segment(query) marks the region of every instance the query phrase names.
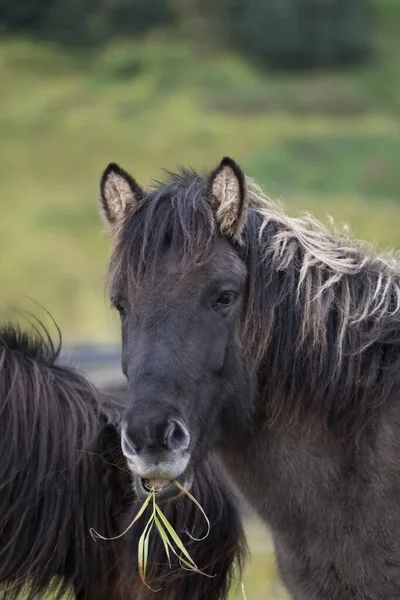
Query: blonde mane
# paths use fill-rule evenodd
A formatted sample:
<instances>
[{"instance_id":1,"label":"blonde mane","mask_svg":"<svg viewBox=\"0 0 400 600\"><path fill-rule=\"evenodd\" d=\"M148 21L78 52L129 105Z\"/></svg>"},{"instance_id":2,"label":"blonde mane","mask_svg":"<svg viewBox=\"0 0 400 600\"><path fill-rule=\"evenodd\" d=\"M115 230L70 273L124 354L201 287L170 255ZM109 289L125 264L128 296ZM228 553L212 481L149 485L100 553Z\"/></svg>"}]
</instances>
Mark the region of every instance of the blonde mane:
<instances>
[{"instance_id":1,"label":"blonde mane","mask_svg":"<svg viewBox=\"0 0 400 600\"><path fill-rule=\"evenodd\" d=\"M400 267L399 256L394 252L379 255L371 244L350 239L347 226L341 230L335 229L332 219L330 230L310 215L295 218L287 215L280 203L271 200L252 179L247 178L247 186L250 208L261 217L262 223L259 232L259 241L263 248L264 261L277 271L286 271L301 256L301 264L296 293L297 299L302 305L302 340L311 338L317 343L324 345L327 313L324 309L324 301L329 293L334 293L337 309L340 314L339 355L341 355L343 341L346 329L367 321L376 323L380 321L400 314ZM361 273L363 277L364 293L353 299L351 294L352 280ZM272 226L275 232L272 239L264 233Z\"/></svg>"}]
</instances>

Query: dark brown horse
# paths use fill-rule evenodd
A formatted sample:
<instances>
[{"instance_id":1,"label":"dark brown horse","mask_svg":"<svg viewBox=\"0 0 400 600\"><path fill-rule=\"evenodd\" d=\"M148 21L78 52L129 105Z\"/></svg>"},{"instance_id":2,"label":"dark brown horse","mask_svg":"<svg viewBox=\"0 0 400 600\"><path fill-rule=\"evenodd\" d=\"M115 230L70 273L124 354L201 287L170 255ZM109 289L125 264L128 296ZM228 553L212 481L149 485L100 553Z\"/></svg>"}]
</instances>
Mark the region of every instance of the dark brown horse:
<instances>
[{"instance_id":1,"label":"dark brown horse","mask_svg":"<svg viewBox=\"0 0 400 600\"><path fill-rule=\"evenodd\" d=\"M46 334L32 336L9 325L0 329L0 597L4 600L16 600L21 592L24 600L43 600L46 592L55 580L58 586L50 597L60 599L70 589L74 590L77 600L149 600L156 596L140 581L137 572L139 538L147 521L142 519L121 540L94 542L90 535L91 526L108 538L122 532L140 507L135 496L125 459L121 451L119 425L124 403L102 395L78 371L56 363L61 348L54 346ZM186 530L198 539L205 535L207 526L201 514L187 497L164 503L163 510L184 541L196 564L213 578L184 571L172 555L170 568L160 537L154 535L149 549L148 584L161 590L156 597L162 600L224 600L227 596L234 567L241 564L244 546L241 525L233 500L212 461L208 460L200 466L193 480L194 494L203 506L211 523L210 536L198 543L186 535Z\"/></svg>"},{"instance_id":2,"label":"dark brown horse","mask_svg":"<svg viewBox=\"0 0 400 600\"><path fill-rule=\"evenodd\" d=\"M123 369L129 381L130 405L123 419L122 444L139 494L149 476L167 480L178 477L188 484L212 448L216 448L234 481L271 529L282 579L295 600L392 600L400 597L400 269L394 257L379 255L372 248L326 229L311 218L291 219L279 206L268 199L231 159L224 159L212 173L204 177L190 171L168 176L167 181L146 192L119 166L109 165L101 182L102 209L115 239L110 272L111 301L121 314L123 349Z\"/></svg>"}]
</instances>

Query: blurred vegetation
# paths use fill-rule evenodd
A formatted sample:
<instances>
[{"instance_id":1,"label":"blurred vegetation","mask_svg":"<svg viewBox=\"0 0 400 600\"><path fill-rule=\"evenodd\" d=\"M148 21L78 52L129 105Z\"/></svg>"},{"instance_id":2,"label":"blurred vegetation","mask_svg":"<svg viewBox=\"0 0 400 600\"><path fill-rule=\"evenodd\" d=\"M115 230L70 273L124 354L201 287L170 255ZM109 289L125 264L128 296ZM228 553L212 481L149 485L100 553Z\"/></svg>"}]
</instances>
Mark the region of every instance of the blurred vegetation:
<instances>
[{"instance_id":1,"label":"blurred vegetation","mask_svg":"<svg viewBox=\"0 0 400 600\"><path fill-rule=\"evenodd\" d=\"M338 221L349 221L356 236L378 242L383 247L399 246L400 238L400 125L400 5L394 0L382 0L374 43L376 58L370 65L341 72L314 71L300 74L261 73L236 55L220 51L201 52L197 45L171 38L169 32L149 35L135 41L113 42L93 55L67 52L54 45L12 36L0 42L0 134L3 141L0 147L0 253L1 309L23 304L28 294L51 311L69 340L118 338L117 318L108 309L104 287L109 241L98 219L96 202L101 171L112 159L121 163L145 184L159 176L161 168L176 169L181 162L200 169L213 167L225 153L237 159L251 176L256 177L270 195L282 198L291 213L307 209L323 220L329 212Z\"/></svg>"},{"instance_id":2,"label":"blurred vegetation","mask_svg":"<svg viewBox=\"0 0 400 600\"><path fill-rule=\"evenodd\" d=\"M365 59L369 52L371 39L371 14L370 0L259 0L223 0L216 2L209 0L75 0L24 0L20 3L13 0L3 0L0 4L0 27L6 32L27 33L36 37L54 40L61 44L91 48L103 45L105 40L126 35L132 36L167 27L176 33L185 31L191 38L206 44L215 44L216 39L228 48L234 48L263 66L283 68L297 68L354 64Z\"/></svg>"},{"instance_id":3,"label":"blurred vegetation","mask_svg":"<svg viewBox=\"0 0 400 600\"><path fill-rule=\"evenodd\" d=\"M3 0L0 4L0 26L4 33L16 33L29 35L33 38L55 41L61 45L83 49L96 48L115 36L143 34L160 26L168 26L175 21L173 2L166 0L27 0L16 2L12 0Z\"/></svg>"},{"instance_id":4,"label":"blurred vegetation","mask_svg":"<svg viewBox=\"0 0 400 600\"><path fill-rule=\"evenodd\" d=\"M244 599L240 581L237 586L232 588L230 596L230 600L288 600L288 597L278 576L274 556L272 542L263 524L254 518L250 518L245 523L246 534L250 552L250 557L243 576L243 582L246 599Z\"/></svg>"},{"instance_id":5,"label":"blurred vegetation","mask_svg":"<svg viewBox=\"0 0 400 600\"><path fill-rule=\"evenodd\" d=\"M218 3L211 0L198 0L197 5L203 9L203 13L217 25L217 31L227 46L234 48L260 65L281 69L302 69L312 67L346 66L360 62L368 57L371 47L372 4L367 0L222 0Z\"/></svg>"}]
</instances>

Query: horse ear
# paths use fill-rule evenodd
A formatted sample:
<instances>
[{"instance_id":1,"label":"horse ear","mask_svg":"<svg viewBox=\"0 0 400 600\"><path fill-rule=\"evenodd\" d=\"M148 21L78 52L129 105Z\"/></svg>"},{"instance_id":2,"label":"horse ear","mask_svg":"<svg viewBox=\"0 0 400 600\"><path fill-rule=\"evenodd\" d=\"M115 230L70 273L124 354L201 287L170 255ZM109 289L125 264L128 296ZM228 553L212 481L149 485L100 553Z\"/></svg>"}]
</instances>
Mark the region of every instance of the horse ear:
<instances>
[{"instance_id":1,"label":"horse ear","mask_svg":"<svg viewBox=\"0 0 400 600\"><path fill-rule=\"evenodd\" d=\"M239 166L230 157L225 157L217 168L213 172L210 177L210 192L212 205L216 211L216 216L223 234L233 238L236 241L240 243L246 217L247 205L247 199L245 177L243 172Z\"/></svg>"},{"instance_id":2,"label":"horse ear","mask_svg":"<svg viewBox=\"0 0 400 600\"><path fill-rule=\"evenodd\" d=\"M142 189L130 175L115 163L110 163L105 170L102 176L100 186L100 192L101 212L104 219L109 226L113 228L129 213L133 212L136 208L139 201L144 197L144 193Z\"/></svg>"}]
</instances>

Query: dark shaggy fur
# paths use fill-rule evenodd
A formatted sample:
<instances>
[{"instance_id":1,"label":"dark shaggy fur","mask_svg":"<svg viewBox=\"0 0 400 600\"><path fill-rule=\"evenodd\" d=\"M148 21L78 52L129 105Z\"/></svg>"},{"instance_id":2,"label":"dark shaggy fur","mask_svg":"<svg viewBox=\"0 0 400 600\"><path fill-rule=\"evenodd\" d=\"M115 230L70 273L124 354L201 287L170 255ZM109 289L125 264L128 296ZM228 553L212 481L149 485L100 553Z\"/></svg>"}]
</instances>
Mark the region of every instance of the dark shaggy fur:
<instances>
[{"instance_id":1,"label":"dark shaggy fur","mask_svg":"<svg viewBox=\"0 0 400 600\"><path fill-rule=\"evenodd\" d=\"M89 532L91 526L107 537L119 534L132 519L138 509L125 460L121 452L118 428L121 415L125 407L122 402L102 395L76 370L56 364L59 352L47 335L31 335L10 326L0 329L0 594L4 600L15 600L24 589L24 599L41 599L54 578L63 583L53 597L60 598L71 585L78 600L149 600L154 594L144 586L137 576L137 546L145 521L138 522L122 539L115 541L93 541ZM150 586L163 588L157 596L162 600L221 600L226 598L234 567L241 564L244 547L241 525L233 500L222 478L210 461L199 469L193 489L211 521L210 537L202 542L187 544L199 567L216 577L212 579L177 569L176 560L169 569L161 539L154 535L151 545L148 579ZM205 534L204 519L186 497L162 507L174 526L184 537L186 528L198 538Z\"/></svg>"},{"instance_id":2,"label":"dark shaggy fur","mask_svg":"<svg viewBox=\"0 0 400 600\"><path fill-rule=\"evenodd\" d=\"M295 600L392 600L400 597L400 267L394 256L378 255L373 248L326 229L310 217L299 219L288 217L280 206L267 199L252 181L246 180L245 188L228 180L237 176L234 168L225 180L218 202L226 204L219 211L230 218L235 214L231 190L237 190L236 206L243 206L243 193L248 207L240 244L220 233L235 223L219 224L210 191L220 168L205 178L189 172L171 176L126 213L117 230L110 272L111 299L121 313L124 369L130 380L131 407L125 416L130 443L146 439L147 470L155 460L154 445L160 420L171 416L185 423L191 439L190 464L196 466L211 446L217 448L234 480L271 529L283 580ZM172 468L173 455L162 464L166 474Z\"/></svg>"}]
</instances>

